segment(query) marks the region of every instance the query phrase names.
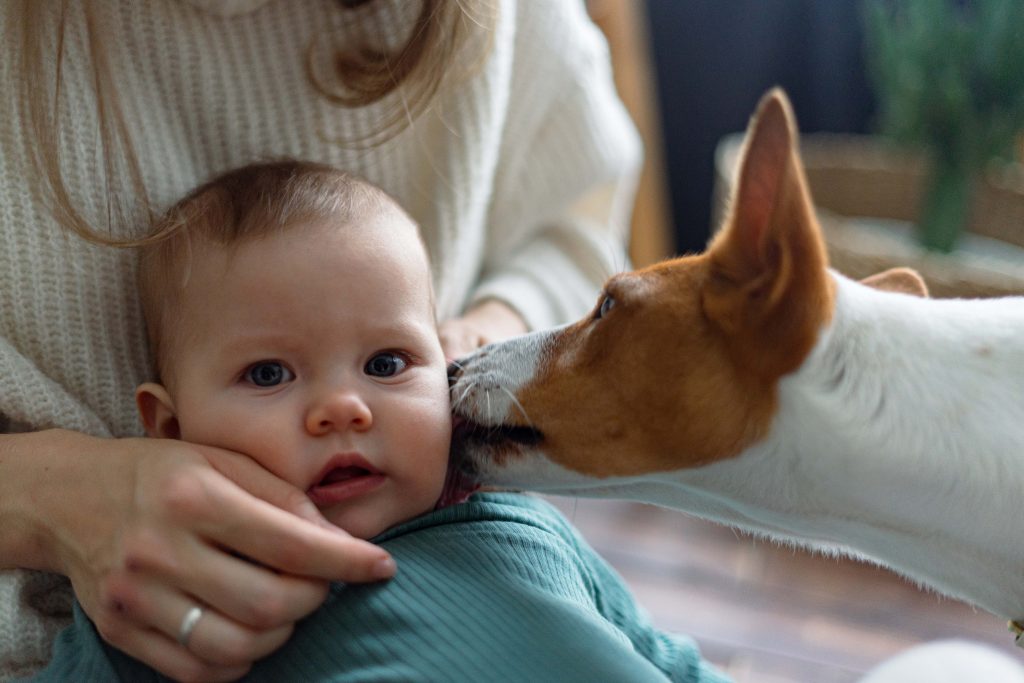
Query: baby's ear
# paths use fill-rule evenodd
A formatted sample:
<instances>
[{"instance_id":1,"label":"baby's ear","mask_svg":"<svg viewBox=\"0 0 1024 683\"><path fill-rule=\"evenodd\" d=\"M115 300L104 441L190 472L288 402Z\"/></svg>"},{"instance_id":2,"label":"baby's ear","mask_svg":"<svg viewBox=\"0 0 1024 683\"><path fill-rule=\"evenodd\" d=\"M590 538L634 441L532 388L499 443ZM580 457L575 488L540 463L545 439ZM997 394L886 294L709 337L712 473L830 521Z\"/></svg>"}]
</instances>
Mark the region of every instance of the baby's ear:
<instances>
[{"instance_id":1,"label":"baby's ear","mask_svg":"<svg viewBox=\"0 0 1024 683\"><path fill-rule=\"evenodd\" d=\"M171 397L163 386L155 383L147 382L137 387L135 397L137 406L146 434L153 438L165 438L180 439L180 429Z\"/></svg>"}]
</instances>

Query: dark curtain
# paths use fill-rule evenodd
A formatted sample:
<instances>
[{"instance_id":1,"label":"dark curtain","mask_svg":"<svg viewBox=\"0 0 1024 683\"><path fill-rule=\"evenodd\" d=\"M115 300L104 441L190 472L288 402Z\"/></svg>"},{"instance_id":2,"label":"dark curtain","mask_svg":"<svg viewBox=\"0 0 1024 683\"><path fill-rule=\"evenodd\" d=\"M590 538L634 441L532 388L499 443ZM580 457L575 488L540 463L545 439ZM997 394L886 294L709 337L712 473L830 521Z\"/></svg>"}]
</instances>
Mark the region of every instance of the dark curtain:
<instances>
[{"instance_id":1,"label":"dark curtain","mask_svg":"<svg viewBox=\"0 0 1024 683\"><path fill-rule=\"evenodd\" d=\"M862 14L863 0L646 0L659 95L677 251L681 253L702 251L711 231L710 221L714 149L722 135L743 130L760 96L773 85L782 86L790 95L801 131L862 132L870 130L873 102L864 74Z\"/></svg>"}]
</instances>

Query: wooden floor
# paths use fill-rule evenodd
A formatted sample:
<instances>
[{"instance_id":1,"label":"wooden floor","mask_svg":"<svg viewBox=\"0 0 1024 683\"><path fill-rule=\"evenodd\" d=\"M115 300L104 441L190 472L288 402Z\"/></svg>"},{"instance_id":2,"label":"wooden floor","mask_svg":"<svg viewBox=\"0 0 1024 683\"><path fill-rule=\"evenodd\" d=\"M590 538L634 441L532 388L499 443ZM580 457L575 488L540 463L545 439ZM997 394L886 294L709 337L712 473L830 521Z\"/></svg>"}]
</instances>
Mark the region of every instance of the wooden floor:
<instances>
[{"instance_id":1,"label":"wooden floor","mask_svg":"<svg viewBox=\"0 0 1024 683\"><path fill-rule=\"evenodd\" d=\"M885 570L854 561L826 558L756 540L676 512L634 503L560 498L550 498L576 525L587 539L624 577L659 627L695 637L706 657L731 674L738 683L843 683L856 680L873 665L915 644L941 638L966 638L990 643L1024 662L1024 650L1016 650L1004 622L984 612L922 591Z\"/></svg>"}]
</instances>

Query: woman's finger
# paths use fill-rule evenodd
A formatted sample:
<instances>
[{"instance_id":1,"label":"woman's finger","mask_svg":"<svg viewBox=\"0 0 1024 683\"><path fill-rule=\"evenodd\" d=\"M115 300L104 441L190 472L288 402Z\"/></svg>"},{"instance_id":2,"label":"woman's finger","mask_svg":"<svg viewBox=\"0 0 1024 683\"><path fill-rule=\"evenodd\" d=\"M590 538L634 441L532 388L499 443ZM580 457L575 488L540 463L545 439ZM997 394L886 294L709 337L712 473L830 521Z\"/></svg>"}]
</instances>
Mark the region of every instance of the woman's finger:
<instances>
[{"instance_id":1,"label":"woman's finger","mask_svg":"<svg viewBox=\"0 0 1024 683\"><path fill-rule=\"evenodd\" d=\"M202 681L227 681L236 680L247 672L253 660L240 664L220 665L206 661L180 645L177 640L156 629L147 627L141 623L130 619L120 618L115 620L99 619L95 622L98 631L105 641L145 663L165 675L177 680Z\"/></svg>"},{"instance_id":2,"label":"woman's finger","mask_svg":"<svg viewBox=\"0 0 1024 683\"><path fill-rule=\"evenodd\" d=\"M254 628L238 622L198 598L171 587L159 577L134 577L126 577L113 587L116 594L117 610L101 615L97 622L105 636L108 632L116 637L133 626L146 632L157 631L176 642L185 637L181 645L208 664L233 667L247 664L265 656L285 642L292 631L296 618L285 619L264 628ZM199 609L183 634L184 620L195 608ZM138 635L143 642L146 637Z\"/></svg>"},{"instance_id":3,"label":"woman's finger","mask_svg":"<svg viewBox=\"0 0 1024 683\"><path fill-rule=\"evenodd\" d=\"M462 319L452 319L443 322L439 328L439 339L447 362L464 357L486 342L476 330Z\"/></svg>"},{"instance_id":4,"label":"woman's finger","mask_svg":"<svg viewBox=\"0 0 1024 683\"><path fill-rule=\"evenodd\" d=\"M194 596L228 618L251 629L264 630L290 625L315 610L326 599L329 583L324 580L316 580L274 571L208 547L204 552L195 554L194 571L184 578L183 591Z\"/></svg>"},{"instance_id":5,"label":"woman's finger","mask_svg":"<svg viewBox=\"0 0 1024 683\"><path fill-rule=\"evenodd\" d=\"M154 585L148 595L145 612L141 617L181 647L207 664L223 667L244 666L269 654L282 645L292 633L295 620L288 620L282 624L264 629L252 629L226 616L211 606L205 605L196 597L181 593L163 590Z\"/></svg>"},{"instance_id":6,"label":"woman's finger","mask_svg":"<svg viewBox=\"0 0 1024 683\"><path fill-rule=\"evenodd\" d=\"M337 528L329 523L305 494L265 469L252 459L239 453L205 446L195 446L213 467L248 493L277 507L316 524L333 530Z\"/></svg>"},{"instance_id":7,"label":"woman's finger","mask_svg":"<svg viewBox=\"0 0 1024 683\"><path fill-rule=\"evenodd\" d=\"M490 299L478 303L461 317L442 321L439 327L439 336L447 361L456 360L486 344L526 333L529 328L521 315L502 301Z\"/></svg>"},{"instance_id":8,"label":"woman's finger","mask_svg":"<svg viewBox=\"0 0 1024 683\"><path fill-rule=\"evenodd\" d=\"M184 619L188 618L193 607L189 607L180 615L176 629L175 640L183 647L204 662L220 666L242 666L265 657L283 645L291 635L294 629L294 622L267 630L257 631L247 628L213 610L202 610L185 644L178 641Z\"/></svg>"},{"instance_id":9,"label":"woman's finger","mask_svg":"<svg viewBox=\"0 0 1024 683\"><path fill-rule=\"evenodd\" d=\"M200 481L193 479L178 482L174 489L165 491L168 506L191 518L185 523L210 542L233 551L277 571L309 577L350 582L363 582L389 578L395 571L394 561L384 550L368 542L354 538L335 527L328 528L299 518L262 499L255 497L239 486L230 486L226 480ZM248 467L236 464L231 473L242 477L248 483L259 479L256 488L262 492L274 490L270 497L278 501L305 495L252 462ZM268 484L265 477L271 477L276 484Z\"/></svg>"},{"instance_id":10,"label":"woman's finger","mask_svg":"<svg viewBox=\"0 0 1024 683\"><path fill-rule=\"evenodd\" d=\"M131 630L123 644L113 643L118 647L126 651L137 653L136 657L142 660L155 669L175 680L220 682L236 680L244 675L251 667L251 663L223 666L209 663L179 645L177 641L156 630L145 630L140 628Z\"/></svg>"}]
</instances>

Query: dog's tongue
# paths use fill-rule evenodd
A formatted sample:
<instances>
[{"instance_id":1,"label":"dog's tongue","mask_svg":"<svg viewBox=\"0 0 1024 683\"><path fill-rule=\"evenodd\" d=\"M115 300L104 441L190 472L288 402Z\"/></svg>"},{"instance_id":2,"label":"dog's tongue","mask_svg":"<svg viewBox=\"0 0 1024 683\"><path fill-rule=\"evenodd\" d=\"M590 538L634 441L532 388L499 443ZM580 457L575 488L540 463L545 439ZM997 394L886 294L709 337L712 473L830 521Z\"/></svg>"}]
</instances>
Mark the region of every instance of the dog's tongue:
<instances>
[{"instance_id":1,"label":"dog's tongue","mask_svg":"<svg viewBox=\"0 0 1024 683\"><path fill-rule=\"evenodd\" d=\"M447 472L446 478L442 492L434 509L439 509L464 502L475 492L479 489L480 485L465 474L457 467L450 463Z\"/></svg>"}]
</instances>

